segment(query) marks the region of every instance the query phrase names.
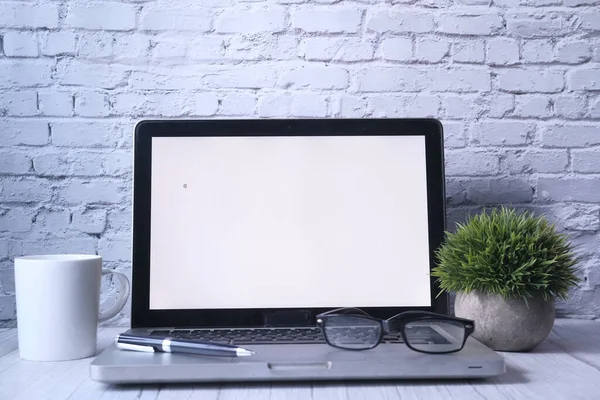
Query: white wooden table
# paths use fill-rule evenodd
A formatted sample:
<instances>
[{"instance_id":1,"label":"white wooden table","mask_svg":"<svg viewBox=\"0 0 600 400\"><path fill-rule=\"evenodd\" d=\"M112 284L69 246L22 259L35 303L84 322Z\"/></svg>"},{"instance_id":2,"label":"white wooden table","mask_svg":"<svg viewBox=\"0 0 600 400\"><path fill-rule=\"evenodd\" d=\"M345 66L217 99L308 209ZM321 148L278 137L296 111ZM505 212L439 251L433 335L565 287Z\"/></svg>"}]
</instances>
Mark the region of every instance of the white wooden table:
<instances>
[{"instance_id":1,"label":"white wooden table","mask_svg":"<svg viewBox=\"0 0 600 400\"><path fill-rule=\"evenodd\" d=\"M350 383L242 384L153 385L115 386L98 383L89 379L89 364L93 358L63 362L30 362L19 360L16 329L0 330L0 400L81 399L201 399L222 400L237 399L314 400L345 399L384 400L399 399L545 399L582 399L589 400L600 399L600 321L558 319L548 340L531 353L501 353L507 361L507 372L503 375L489 380L453 381L406 381L367 383ZM105 348L123 328L102 328L99 334L99 351Z\"/></svg>"}]
</instances>

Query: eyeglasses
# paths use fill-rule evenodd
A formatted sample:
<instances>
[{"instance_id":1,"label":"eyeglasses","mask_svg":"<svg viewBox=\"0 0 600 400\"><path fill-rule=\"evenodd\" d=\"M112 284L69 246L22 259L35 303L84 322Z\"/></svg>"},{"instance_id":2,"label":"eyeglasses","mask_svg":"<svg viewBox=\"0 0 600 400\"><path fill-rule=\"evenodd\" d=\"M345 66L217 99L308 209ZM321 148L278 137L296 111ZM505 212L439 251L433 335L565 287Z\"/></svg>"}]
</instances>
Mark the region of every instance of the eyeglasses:
<instances>
[{"instance_id":1,"label":"eyeglasses","mask_svg":"<svg viewBox=\"0 0 600 400\"><path fill-rule=\"evenodd\" d=\"M463 347L468 337L474 330L474 321L423 311L407 311L393 316L386 320L374 318L362 310L355 308L340 308L316 316L317 324L329 345L342 349L357 350L365 350L374 348L384 340L398 343L402 341L411 349L420 352L442 354L460 351Z\"/></svg>"}]
</instances>

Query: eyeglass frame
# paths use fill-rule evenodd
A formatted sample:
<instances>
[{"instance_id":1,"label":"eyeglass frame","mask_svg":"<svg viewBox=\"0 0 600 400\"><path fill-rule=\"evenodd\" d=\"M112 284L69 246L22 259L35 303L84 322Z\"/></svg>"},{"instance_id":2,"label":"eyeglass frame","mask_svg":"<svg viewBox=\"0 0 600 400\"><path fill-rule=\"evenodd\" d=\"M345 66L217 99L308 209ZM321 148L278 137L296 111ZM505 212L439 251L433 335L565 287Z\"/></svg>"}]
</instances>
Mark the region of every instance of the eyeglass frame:
<instances>
[{"instance_id":1,"label":"eyeglass frame","mask_svg":"<svg viewBox=\"0 0 600 400\"><path fill-rule=\"evenodd\" d=\"M411 310L402 312L386 319L375 318L359 308L349 307L343 307L322 313L316 315L316 322L317 326L321 331L328 345L339 349L360 351L373 349L381 343L383 338L386 333L395 332L400 332L404 342L411 350L427 354L448 354L457 352L463 349L467 339L475 331L475 324L473 320L445 315L426 311L419 311ZM462 323L465 333L460 347L454 350L439 352L431 352L417 349L409 344L406 338L405 328L408 323L423 320L433 320L431 319L446 321L458 322ZM335 345L330 342L325 331L325 319L329 317L342 317L345 316L351 316L365 318L373 321L379 323L380 327L379 339L371 347L359 348L351 348ZM359 312L359 315L353 314L334 314L342 310L354 310ZM410 318L413 314L415 316Z\"/></svg>"}]
</instances>

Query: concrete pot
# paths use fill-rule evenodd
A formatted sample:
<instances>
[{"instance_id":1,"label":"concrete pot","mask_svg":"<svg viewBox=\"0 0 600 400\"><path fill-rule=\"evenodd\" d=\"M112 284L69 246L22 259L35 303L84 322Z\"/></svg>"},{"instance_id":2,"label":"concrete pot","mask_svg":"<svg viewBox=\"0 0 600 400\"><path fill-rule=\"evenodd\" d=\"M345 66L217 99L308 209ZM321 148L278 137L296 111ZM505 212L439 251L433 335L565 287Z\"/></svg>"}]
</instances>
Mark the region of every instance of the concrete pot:
<instances>
[{"instance_id":1,"label":"concrete pot","mask_svg":"<svg viewBox=\"0 0 600 400\"><path fill-rule=\"evenodd\" d=\"M522 352L531 350L540 344L549 334L553 326L555 318L555 301L546 301L541 297L528 300L528 307L523 299L505 299L498 295L490 295L478 292L464 293L460 292L456 294L455 305L455 316L475 320L475 331L472 336L495 351Z\"/></svg>"}]
</instances>

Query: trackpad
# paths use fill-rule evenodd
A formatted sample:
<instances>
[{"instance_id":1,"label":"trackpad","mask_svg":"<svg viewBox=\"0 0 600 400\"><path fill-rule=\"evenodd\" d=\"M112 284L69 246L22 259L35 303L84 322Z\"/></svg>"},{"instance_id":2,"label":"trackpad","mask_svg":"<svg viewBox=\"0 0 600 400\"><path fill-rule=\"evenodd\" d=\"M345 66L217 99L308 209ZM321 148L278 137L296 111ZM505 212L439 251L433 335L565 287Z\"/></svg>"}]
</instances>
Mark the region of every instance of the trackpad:
<instances>
[{"instance_id":1,"label":"trackpad","mask_svg":"<svg viewBox=\"0 0 600 400\"><path fill-rule=\"evenodd\" d=\"M268 367L270 370L277 371L305 370L321 370L330 369L332 365L332 362L316 362L312 363L292 362L277 362L275 363L268 363Z\"/></svg>"}]
</instances>

